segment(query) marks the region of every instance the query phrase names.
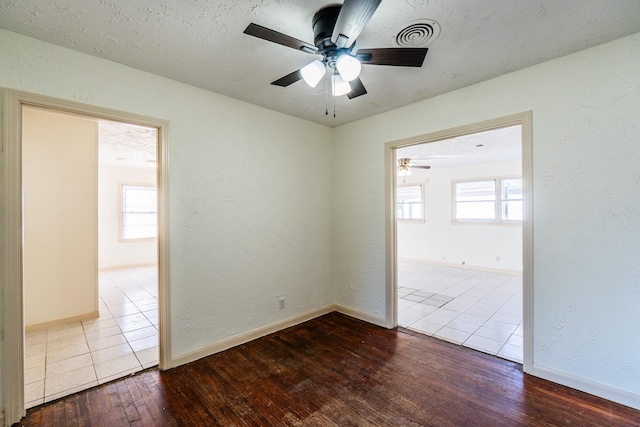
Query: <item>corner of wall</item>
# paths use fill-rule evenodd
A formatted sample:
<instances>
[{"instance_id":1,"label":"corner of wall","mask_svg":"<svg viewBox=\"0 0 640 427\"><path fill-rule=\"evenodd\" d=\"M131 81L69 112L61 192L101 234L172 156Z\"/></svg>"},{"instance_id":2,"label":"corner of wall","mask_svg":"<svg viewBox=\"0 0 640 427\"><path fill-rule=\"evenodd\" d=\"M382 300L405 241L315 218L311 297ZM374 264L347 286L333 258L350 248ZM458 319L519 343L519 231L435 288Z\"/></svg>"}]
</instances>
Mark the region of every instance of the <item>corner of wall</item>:
<instances>
[{"instance_id":1,"label":"corner of wall","mask_svg":"<svg viewBox=\"0 0 640 427\"><path fill-rule=\"evenodd\" d=\"M334 304L335 311L348 316L385 328L389 328L386 318L371 315L367 313L348 307L337 304Z\"/></svg>"},{"instance_id":2,"label":"corner of wall","mask_svg":"<svg viewBox=\"0 0 640 427\"><path fill-rule=\"evenodd\" d=\"M336 219L336 210L337 202L336 198L337 190L336 165L337 161L336 156L337 133L337 128L331 128L329 131L329 139L332 159L331 164L332 169L330 174L331 178L331 182L330 184L332 197L331 198L331 203L329 207L330 211L331 225L331 281L330 285L331 303L336 305L336 291L337 285L336 262L336 235L335 231Z\"/></svg>"},{"instance_id":3,"label":"corner of wall","mask_svg":"<svg viewBox=\"0 0 640 427\"><path fill-rule=\"evenodd\" d=\"M4 131L4 116L3 112L4 102L4 89L0 87L0 143L2 147L0 151L0 192L2 192L2 197L4 198L4 187L5 183L4 172L4 148L7 136ZM0 334L0 425L4 427L4 398L3 394L4 388L4 334ZM0 241L4 241L4 209L0 209ZM0 307L3 307L4 282L0 288ZM0 330L4 330L4 321L3 316L0 316ZM3 262L0 262L0 277L4 277ZM4 205L4 199L2 204Z\"/></svg>"}]
</instances>

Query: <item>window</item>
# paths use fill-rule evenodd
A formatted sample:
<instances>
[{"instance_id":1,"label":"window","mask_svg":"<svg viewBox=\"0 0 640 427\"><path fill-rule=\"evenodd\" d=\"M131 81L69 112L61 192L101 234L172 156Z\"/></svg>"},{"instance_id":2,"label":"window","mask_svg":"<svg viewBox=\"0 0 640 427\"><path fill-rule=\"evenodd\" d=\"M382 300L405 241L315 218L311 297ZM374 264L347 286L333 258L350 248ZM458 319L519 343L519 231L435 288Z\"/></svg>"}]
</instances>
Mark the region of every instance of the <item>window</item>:
<instances>
[{"instance_id":1,"label":"window","mask_svg":"<svg viewBox=\"0 0 640 427\"><path fill-rule=\"evenodd\" d=\"M508 179L504 179L500 180L501 184L501 221L522 221L523 208L522 179L520 178L512 178Z\"/></svg>"},{"instance_id":2,"label":"window","mask_svg":"<svg viewBox=\"0 0 640 427\"><path fill-rule=\"evenodd\" d=\"M397 219L402 220L423 220L424 203L423 202L423 190L422 185L409 185L405 186L398 186L397 191Z\"/></svg>"},{"instance_id":3,"label":"window","mask_svg":"<svg viewBox=\"0 0 640 427\"><path fill-rule=\"evenodd\" d=\"M495 178L470 181L453 182L453 202L454 222L522 222L522 178Z\"/></svg>"},{"instance_id":4,"label":"window","mask_svg":"<svg viewBox=\"0 0 640 427\"><path fill-rule=\"evenodd\" d=\"M455 220L491 220L495 219L495 211L496 187L495 180L486 180L482 181L462 182L455 183Z\"/></svg>"},{"instance_id":5,"label":"window","mask_svg":"<svg viewBox=\"0 0 640 427\"><path fill-rule=\"evenodd\" d=\"M140 185L131 185L123 184L121 189L122 199L122 228L121 226L122 239L134 239L153 238L157 237L157 192L156 187Z\"/></svg>"}]
</instances>

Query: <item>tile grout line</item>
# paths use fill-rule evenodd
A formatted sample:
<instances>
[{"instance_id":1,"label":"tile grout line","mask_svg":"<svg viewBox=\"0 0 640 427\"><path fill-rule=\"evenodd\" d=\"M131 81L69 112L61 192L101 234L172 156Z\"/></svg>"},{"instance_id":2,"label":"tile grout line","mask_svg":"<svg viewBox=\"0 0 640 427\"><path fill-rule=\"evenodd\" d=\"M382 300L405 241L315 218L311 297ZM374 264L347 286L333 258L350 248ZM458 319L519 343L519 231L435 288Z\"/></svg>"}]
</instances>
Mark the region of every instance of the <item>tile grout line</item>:
<instances>
[{"instance_id":1,"label":"tile grout line","mask_svg":"<svg viewBox=\"0 0 640 427\"><path fill-rule=\"evenodd\" d=\"M454 301L458 298L481 286L483 282L474 284L460 292L459 284L464 282L482 274L478 273L471 275L463 275L461 281L454 282L445 287L437 286L439 290L435 291L433 288L426 291L423 285L420 289L415 289L420 280L415 278L416 274L420 274L417 267L413 267L410 271L414 278L410 283L405 286L400 285L399 290L402 288L409 291L401 296L399 296L399 300L411 301L412 300L402 298L420 292L444 295L448 290L450 294L458 294L451 300L446 302L435 310L423 316L416 320L410 320L405 327L421 332L434 337L456 342L453 338L437 334L445 328L457 331L459 334L470 334L460 345L463 345L474 336L480 338L494 341L500 345L499 349L495 352L484 349L485 352L497 355L501 352L520 326L522 321L515 325L515 329L507 334L509 335L504 341L485 337L475 334L482 327L500 332L500 330L486 324L491 321L513 325L493 318L499 314L504 313L504 307L512 301L518 294L518 289L514 293L508 290L512 287L508 284L517 276L509 277L499 277L500 273L492 274L486 277L483 281L494 280L498 283L492 284L490 287L473 305L462 312L449 309L449 311L457 312L458 314L431 333L419 329L417 323L428 318L430 315L435 314L441 309L445 309L448 304ZM476 325L475 331L471 333L466 331L462 331L454 326L449 325L464 314L474 315L467 311L476 306L480 306L483 298L488 298L499 303L495 308L491 309L491 316L480 316L483 321L481 325ZM436 274L437 279L431 284L440 284L448 279L442 275L445 274L441 272ZM424 303L424 299L405 309L398 309L399 314ZM427 269L426 274L437 269ZM454 277L460 275L459 274L448 275ZM450 273L451 269L443 270ZM410 319L415 318L414 316L409 316ZM404 272L400 270L400 276ZM456 289L454 293L450 291ZM506 294L507 297L500 296ZM420 297L420 295L414 295Z\"/></svg>"},{"instance_id":2,"label":"tile grout line","mask_svg":"<svg viewBox=\"0 0 640 427\"><path fill-rule=\"evenodd\" d=\"M137 312L132 314L141 315L144 320L156 331L156 333L139 339L147 339L155 335L157 340L157 326L148 315L140 309L134 300L131 299L128 292L144 292L145 300L154 300L154 302L148 304L155 304L157 314L157 296L149 292L146 287L140 284L140 282L130 275L124 273L124 278L130 283L135 285L133 289L128 286L122 287L107 274L106 279L113 285L106 289L116 289L123 294L129 303L133 304ZM121 326L116 320L117 317L123 317L129 314L125 314L116 317L112 311L99 288L100 303L104 306L110 317L104 320L112 319L117 328L119 333L111 336L120 335L126 343L129 349L134 356L137 367L126 370L119 374L108 375L104 377L110 379L115 378L121 374L124 376L129 375L129 371L138 372L145 369L144 365L141 360L139 353L148 349L146 348L142 349L138 352L135 351L130 341ZM41 379L42 383L42 396L35 399L31 399L30 402L38 402L30 408L46 402L47 394L46 395L47 377L47 365L50 359L49 332L50 328L45 330L44 335L44 377ZM89 331L86 324L80 320L79 325L81 329L86 347L87 347L96 384L100 384L98 377L98 370L96 369L95 356L96 352L113 347L111 346L99 349L93 350L89 344L89 334L93 331ZM76 386L51 394L56 398L68 391L72 390L70 394L77 392L78 390L85 389L88 384L93 384L93 380L89 383ZM157 287L157 278L154 279L152 275L147 275L143 274L140 280L146 281L151 280L156 280ZM70 356L59 360L62 361L76 356ZM132 329L132 331L145 328L145 327ZM154 312L151 308L148 312ZM105 291L104 286L101 291ZM99 325L96 330L100 330ZM149 362L150 366L152 366L152 362Z\"/></svg>"}]
</instances>

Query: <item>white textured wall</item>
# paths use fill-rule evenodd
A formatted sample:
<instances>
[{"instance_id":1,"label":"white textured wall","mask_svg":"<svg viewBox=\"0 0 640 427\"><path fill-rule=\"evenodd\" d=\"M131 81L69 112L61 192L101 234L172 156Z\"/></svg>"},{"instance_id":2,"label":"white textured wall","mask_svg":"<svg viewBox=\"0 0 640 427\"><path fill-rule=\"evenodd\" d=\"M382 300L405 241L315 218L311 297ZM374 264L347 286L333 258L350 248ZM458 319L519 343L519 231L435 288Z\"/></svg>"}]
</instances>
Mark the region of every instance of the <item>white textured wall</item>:
<instances>
[{"instance_id":1,"label":"white textured wall","mask_svg":"<svg viewBox=\"0 0 640 427\"><path fill-rule=\"evenodd\" d=\"M422 184L424 189L425 203L425 221L399 221L397 227L397 245L399 257L423 260L433 262L460 265L464 262L467 267L472 267L516 271L522 271L522 228L520 224L452 223L452 181L457 180L491 178L521 175L521 160L445 168L433 168L427 171L416 169L406 180L406 184Z\"/></svg>"},{"instance_id":2,"label":"white textured wall","mask_svg":"<svg viewBox=\"0 0 640 427\"><path fill-rule=\"evenodd\" d=\"M53 113L46 110L28 107L23 109L22 149L23 221L23 271L24 321L26 327L40 326L81 316L96 315L98 310L97 254L98 250L97 201L97 173L98 131L97 122L78 116Z\"/></svg>"},{"instance_id":3,"label":"white textured wall","mask_svg":"<svg viewBox=\"0 0 640 427\"><path fill-rule=\"evenodd\" d=\"M529 110L533 110L534 294L534 370L551 374L597 392L640 407L640 246L640 78L640 34L628 37L348 125L337 129L335 146L334 257L336 302L384 318L385 304L384 143L396 140Z\"/></svg>"},{"instance_id":4,"label":"white textured wall","mask_svg":"<svg viewBox=\"0 0 640 427\"><path fill-rule=\"evenodd\" d=\"M156 168L136 168L99 165L98 172L98 229L99 235L98 268L107 269L157 263L157 239L148 239L123 241L119 240L119 231L121 214L120 210L121 184L144 184L152 186L156 186Z\"/></svg>"},{"instance_id":5,"label":"white textured wall","mask_svg":"<svg viewBox=\"0 0 640 427\"><path fill-rule=\"evenodd\" d=\"M0 87L7 87L170 120L169 140L171 208L170 216L171 240L171 307L173 355L178 355L241 333L332 303L331 234L331 185L332 163L331 129L107 61L0 30ZM280 294L287 294L287 308L279 311L276 297Z\"/></svg>"}]
</instances>

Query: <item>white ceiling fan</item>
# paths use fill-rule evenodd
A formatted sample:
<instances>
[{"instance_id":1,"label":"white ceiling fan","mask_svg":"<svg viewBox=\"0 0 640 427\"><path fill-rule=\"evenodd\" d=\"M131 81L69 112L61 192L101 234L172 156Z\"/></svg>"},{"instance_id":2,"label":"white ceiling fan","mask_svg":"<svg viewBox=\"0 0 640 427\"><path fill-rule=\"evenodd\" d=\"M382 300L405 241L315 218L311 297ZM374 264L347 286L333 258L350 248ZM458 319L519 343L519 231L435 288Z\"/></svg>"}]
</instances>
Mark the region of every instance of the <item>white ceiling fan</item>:
<instances>
[{"instance_id":1,"label":"white ceiling fan","mask_svg":"<svg viewBox=\"0 0 640 427\"><path fill-rule=\"evenodd\" d=\"M428 165L420 165L413 162L411 158L400 158L396 161L398 162L397 172L399 177L406 177L412 174L411 169L429 169L432 167Z\"/></svg>"}]
</instances>

